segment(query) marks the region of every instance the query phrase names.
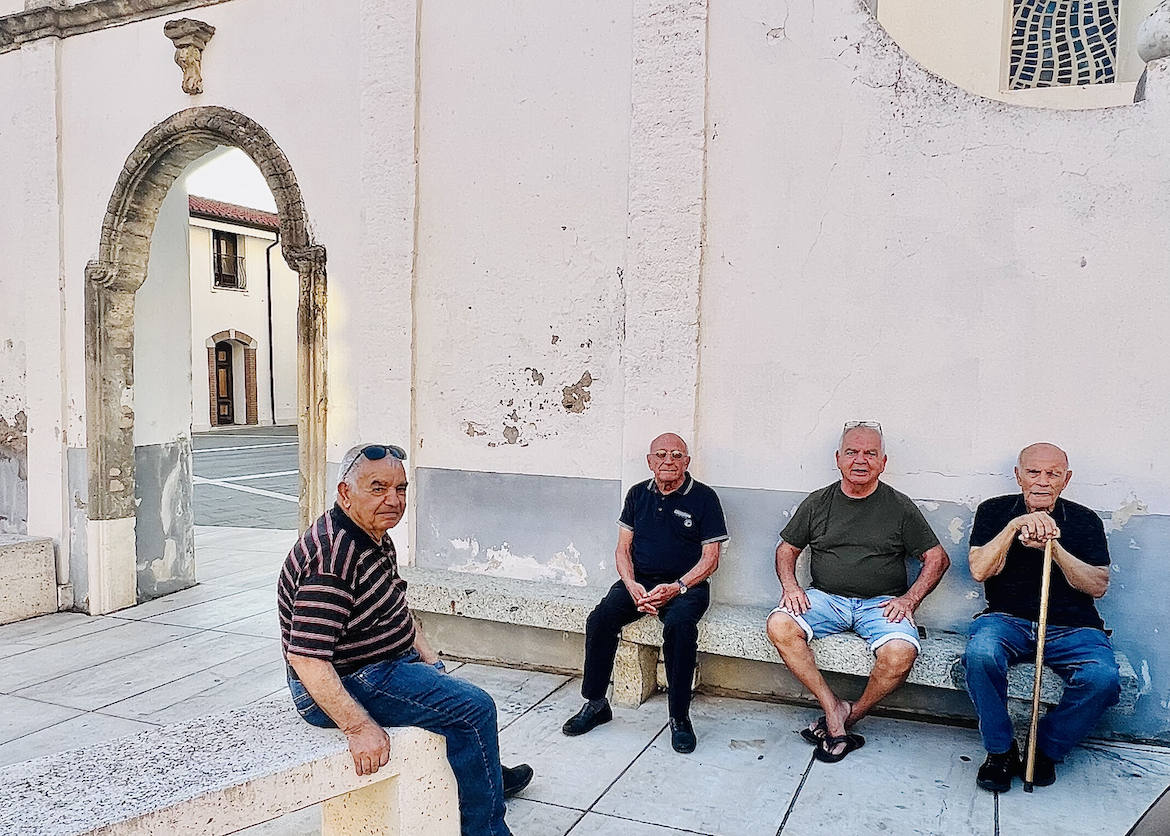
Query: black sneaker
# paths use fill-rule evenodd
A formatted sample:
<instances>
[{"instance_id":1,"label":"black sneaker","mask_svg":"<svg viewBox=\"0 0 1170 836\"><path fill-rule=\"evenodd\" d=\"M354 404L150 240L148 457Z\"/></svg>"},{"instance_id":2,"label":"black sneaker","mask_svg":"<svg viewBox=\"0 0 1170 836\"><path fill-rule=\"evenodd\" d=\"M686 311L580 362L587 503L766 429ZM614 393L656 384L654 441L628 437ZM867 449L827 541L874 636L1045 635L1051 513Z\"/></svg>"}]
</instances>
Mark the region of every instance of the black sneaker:
<instances>
[{"instance_id":1,"label":"black sneaker","mask_svg":"<svg viewBox=\"0 0 1170 836\"><path fill-rule=\"evenodd\" d=\"M677 752L684 754L692 753L697 745L697 738L689 718L680 719L670 718L672 748Z\"/></svg>"},{"instance_id":2,"label":"black sneaker","mask_svg":"<svg viewBox=\"0 0 1170 836\"><path fill-rule=\"evenodd\" d=\"M612 710L607 701L601 708L593 708L590 702L586 702L578 713L563 724L562 731L565 736L576 736L584 734L598 726L612 720Z\"/></svg>"},{"instance_id":3,"label":"black sneaker","mask_svg":"<svg viewBox=\"0 0 1170 836\"><path fill-rule=\"evenodd\" d=\"M527 764L521 764L515 767L502 766L503 780L503 793L505 798L509 798L517 794L527 787L533 778L533 769Z\"/></svg>"},{"instance_id":4,"label":"black sneaker","mask_svg":"<svg viewBox=\"0 0 1170 836\"><path fill-rule=\"evenodd\" d=\"M1014 739L1007 752L997 754L989 753L985 761L978 770L976 784L981 788L991 791L1003 793L1007 792L1011 789L1013 777L1022 774L1022 768L1018 745Z\"/></svg>"},{"instance_id":5,"label":"black sneaker","mask_svg":"<svg viewBox=\"0 0 1170 836\"><path fill-rule=\"evenodd\" d=\"M1033 779L1033 786L1044 787L1050 786L1055 783L1056 775L1055 762L1045 754L1042 750L1037 747L1034 760ZM1023 774L1023 767L1021 767L1021 774Z\"/></svg>"}]
</instances>

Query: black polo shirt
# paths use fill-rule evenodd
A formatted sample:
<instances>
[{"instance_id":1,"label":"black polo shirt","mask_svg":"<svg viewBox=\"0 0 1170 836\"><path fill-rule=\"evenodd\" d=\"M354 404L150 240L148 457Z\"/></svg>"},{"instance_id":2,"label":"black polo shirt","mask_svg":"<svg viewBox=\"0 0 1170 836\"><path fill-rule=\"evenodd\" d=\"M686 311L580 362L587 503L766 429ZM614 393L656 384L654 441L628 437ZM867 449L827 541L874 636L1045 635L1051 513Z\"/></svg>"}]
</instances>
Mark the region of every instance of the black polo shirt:
<instances>
[{"instance_id":1,"label":"black polo shirt","mask_svg":"<svg viewBox=\"0 0 1170 836\"><path fill-rule=\"evenodd\" d=\"M700 561L703 545L729 540L721 505L714 490L696 480L687 472L681 487L670 494L662 495L653 478L628 490L618 525L633 532L632 552L634 569L639 574L678 579Z\"/></svg>"},{"instance_id":2,"label":"black polo shirt","mask_svg":"<svg viewBox=\"0 0 1170 836\"><path fill-rule=\"evenodd\" d=\"M1044 550L1026 546L1013 537L1002 572L984 581L988 611L1004 613L1035 622L1039 617L1039 600ZM1083 562L1095 566L1109 566L1110 560L1103 524L1097 514L1085 506L1058 498L1051 515L1061 531L1060 544L1064 549ZM1071 586L1058 566L1054 565L1051 573L1049 603L1049 623L1058 626L1103 628L1103 623L1097 611L1092 596ZM1001 532L1012 519L1027 513L1023 495L1017 494L989 499L980 504L976 512L969 540L971 548L983 546Z\"/></svg>"}]
</instances>

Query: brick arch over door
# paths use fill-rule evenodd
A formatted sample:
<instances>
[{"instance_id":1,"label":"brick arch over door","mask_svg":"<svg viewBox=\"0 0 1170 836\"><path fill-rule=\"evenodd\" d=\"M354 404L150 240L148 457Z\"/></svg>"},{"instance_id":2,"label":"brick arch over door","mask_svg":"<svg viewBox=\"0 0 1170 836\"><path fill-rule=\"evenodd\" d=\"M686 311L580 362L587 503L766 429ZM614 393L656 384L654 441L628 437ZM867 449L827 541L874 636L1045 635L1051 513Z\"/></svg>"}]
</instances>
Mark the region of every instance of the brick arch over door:
<instances>
[{"instance_id":1,"label":"brick arch over door","mask_svg":"<svg viewBox=\"0 0 1170 836\"><path fill-rule=\"evenodd\" d=\"M88 535L90 612L106 612L133 604L135 560L134 524L135 510L133 361L135 294L145 279L151 238L160 206L172 184L189 164L218 146L236 146L248 154L263 174L277 204L283 259L299 273L298 326L298 381L300 508L302 523L321 513L325 503L325 441L326 395L325 330L326 250L313 242L302 196L290 163L267 131L245 115L222 107L199 107L180 111L150 130L128 157L117 180L103 220L97 259L86 265L86 327L87 427L89 472Z\"/></svg>"},{"instance_id":2,"label":"brick arch over door","mask_svg":"<svg viewBox=\"0 0 1170 836\"><path fill-rule=\"evenodd\" d=\"M258 425L257 376L257 356L258 342L244 332L234 329L214 333L205 343L207 349L209 392L209 420L211 427L218 424L216 344L225 341L232 341L242 345L244 353L243 359L245 396L245 425ZM236 424L242 423L237 420Z\"/></svg>"}]
</instances>

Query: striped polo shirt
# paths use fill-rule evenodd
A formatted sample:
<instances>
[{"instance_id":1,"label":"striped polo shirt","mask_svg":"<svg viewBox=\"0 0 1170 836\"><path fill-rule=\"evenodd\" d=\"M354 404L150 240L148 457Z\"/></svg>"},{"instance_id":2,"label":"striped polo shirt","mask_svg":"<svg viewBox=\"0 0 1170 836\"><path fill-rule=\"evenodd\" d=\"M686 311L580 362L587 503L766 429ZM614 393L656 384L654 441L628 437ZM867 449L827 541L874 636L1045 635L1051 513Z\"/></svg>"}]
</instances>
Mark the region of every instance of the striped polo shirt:
<instances>
[{"instance_id":1,"label":"striped polo shirt","mask_svg":"<svg viewBox=\"0 0 1170 836\"><path fill-rule=\"evenodd\" d=\"M408 584L399 576L395 549L388 533L379 545L336 505L305 531L284 562L276 590L283 652L330 661L342 677L368 664L397 657L411 649L415 639L415 626L404 595Z\"/></svg>"}]
</instances>

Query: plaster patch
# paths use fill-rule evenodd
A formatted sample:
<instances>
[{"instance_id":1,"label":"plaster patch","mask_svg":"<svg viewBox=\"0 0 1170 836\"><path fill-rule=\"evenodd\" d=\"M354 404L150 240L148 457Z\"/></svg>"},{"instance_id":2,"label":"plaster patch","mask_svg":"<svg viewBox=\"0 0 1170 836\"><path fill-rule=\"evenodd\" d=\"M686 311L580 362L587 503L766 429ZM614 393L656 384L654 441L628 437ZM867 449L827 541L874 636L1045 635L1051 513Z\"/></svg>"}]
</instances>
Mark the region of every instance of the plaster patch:
<instances>
[{"instance_id":1,"label":"plaster patch","mask_svg":"<svg viewBox=\"0 0 1170 836\"><path fill-rule=\"evenodd\" d=\"M1152 682L1149 670L1148 660L1143 659L1141 665L1141 672L1142 686L1139 692L1139 695L1143 695L1149 692L1152 686Z\"/></svg>"},{"instance_id":2,"label":"plaster patch","mask_svg":"<svg viewBox=\"0 0 1170 836\"><path fill-rule=\"evenodd\" d=\"M963 535L963 531L965 524L962 518L958 517L953 517L948 526L948 531L952 541L956 545L962 542Z\"/></svg>"},{"instance_id":3,"label":"plaster patch","mask_svg":"<svg viewBox=\"0 0 1170 836\"><path fill-rule=\"evenodd\" d=\"M1138 544L1134 538L1131 538L1128 545L1129 549L1134 550L1141 550L1141 548Z\"/></svg>"},{"instance_id":4,"label":"plaster patch","mask_svg":"<svg viewBox=\"0 0 1170 836\"><path fill-rule=\"evenodd\" d=\"M533 555L513 555L505 541L498 549L488 548L486 552L486 562L478 562L472 559L461 565L452 565L448 569L457 572L530 580L550 581L575 586L587 586L587 571L580 560L580 553L571 543L553 555L546 564L540 563Z\"/></svg>"},{"instance_id":5,"label":"plaster patch","mask_svg":"<svg viewBox=\"0 0 1170 836\"><path fill-rule=\"evenodd\" d=\"M164 543L164 553L161 558L153 560L150 564L149 569L156 582L168 581L174 578L178 552L176 541L171 538L167 538Z\"/></svg>"},{"instance_id":6,"label":"plaster patch","mask_svg":"<svg viewBox=\"0 0 1170 836\"><path fill-rule=\"evenodd\" d=\"M477 557L480 551L480 547L478 541L474 538L468 539L452 539L448 541L454 550L469 550L472 558Z\"/></svg>"},{"instance_id":7,"label":"plaster patch","mask_svg":"<svg viewBox=\"0 0 1170 836\"><path fill-rule=\"evenodd\" d=\"M939 509L939 502L920 500L916 500L915 503L920 509L933 512Z\"/></svg>"},{"instance_id":8,"label":"plaster patch","mask_svg":"<svg viewBox=\"0 0 1170 836\"><path fill-rule=\"evenodd\" d=\"M25 411L21 410L14 415L11 423L0 414L0 455L16 461L18 466L18 477L22 480L27 479L27 417Z\"/></svg>"},{"instance_id":9,"label":"plaster patch","mask_svg":"<svg viewBox=\"0 0 1170 836\"><path fill-rule=\"evenodd\" d=\"M475 422L467 421L464 424L464 432L470 437L474 438L474 437L487 435L487 429Z\"/></svg>"}]
</instances>

